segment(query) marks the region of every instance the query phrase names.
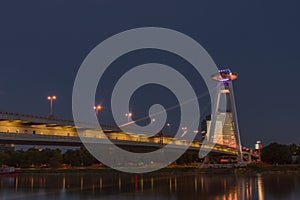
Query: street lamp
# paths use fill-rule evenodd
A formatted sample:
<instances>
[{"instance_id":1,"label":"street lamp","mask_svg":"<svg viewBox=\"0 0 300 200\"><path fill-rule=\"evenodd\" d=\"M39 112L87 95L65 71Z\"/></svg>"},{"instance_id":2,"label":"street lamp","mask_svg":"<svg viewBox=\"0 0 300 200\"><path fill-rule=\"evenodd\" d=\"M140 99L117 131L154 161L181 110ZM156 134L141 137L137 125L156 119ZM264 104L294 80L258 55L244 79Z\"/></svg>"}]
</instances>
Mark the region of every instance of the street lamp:
<instances>
[{"instance_id":1,"label":"street lamp","mask_svg":"<svg viewBox=\"0 0 300 200\"><path fill-rule=\"evenodd\" d=\"M168 128L169 135L171 132L171 125L172 124L168 123L166 125Z\"/></svg>"},{"instance_id":2,"label":"street lamp","mask_svg":"<svg viewBox=\"0 0 300 200\"><path fill-rule=\"evenodd\" d=\"M153 124L156 120L157 119L153 118L151 120L151 124Z\"/></svg>"},{"instance_id":3,"label":"street lamp","mask_svg":"<svg viewBox=\"0 0 300 200\"><path fill-rule=\"evenodd\" d=\"M92 108L96 111L96 116L98 117L99 110L103 109L102 108L102 106L100 105L96 105Z\"/></svg>"},{"instance_id":4,"label":"street lamp","mask_svg":"<svg viewBox=\"0 0 300 200\"><path fill-rule=\"evenodd\" d=\"M156 119L154 118L150 118L151 120L151 127L152 129L154 122L155 124Z\"/></svg>"},{"instance_id":5,"label":"street lamp","mask_svg":"<svg viewBox=\"0 0 300 200\"><path fill-rule=\"evenodd\" d=\"M183 132L184 133L180 136L183 137L187 134L188 130L187 127L183 127L181 128Z\"/></svg>"},{"instance_id":6,"label":"street lamp","mask_svg":"<svg viewBox=\"0 0 300 200\"><path fill-rule=\"evenodd\" d=\"M53 118L53 100L56 100L58 98L55 96L48 96L47 98L50 102L50 118Z\"/></svg>"},{"instance_id":7,"label":"street lamp","mask_svg":"<svg viewBox=\"0 0 300 200\"><path fill-rule=\"evenodd\" d=\"M132 113L130 112L128 113L127 113L124 115L128 118L127 119L129 123L130 117L132 117Z\"/></svg>"}]
</instances>

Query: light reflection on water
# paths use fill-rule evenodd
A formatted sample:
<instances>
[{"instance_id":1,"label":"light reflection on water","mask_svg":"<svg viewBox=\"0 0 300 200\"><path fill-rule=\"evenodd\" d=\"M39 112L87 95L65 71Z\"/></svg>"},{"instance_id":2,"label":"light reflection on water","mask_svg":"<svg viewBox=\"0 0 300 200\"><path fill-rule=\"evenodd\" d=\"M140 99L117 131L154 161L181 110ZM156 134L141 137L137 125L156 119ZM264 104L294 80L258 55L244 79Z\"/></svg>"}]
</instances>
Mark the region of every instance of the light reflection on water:
<instances>
[{"instance_id":1,"label":"light reflection on water","mask_svg":"<svg viewBox=\"0 0 300 200\"><path fill-rule=\"evenodd\" d=\"M257 199L261 200L268 199L300 199L300 174L293 174L282 173L247 175L221 174L190 174L178 173L172 175L168 173L163 174L159 173L155 174L135 175L110 173L95 173L77 174L73 173L61 174L37 174L21 174L13 176L0 176L0 199L72 199L155 199L159 200L172 199L201 199L224 200L240 200Z\"/></svg>"}]
</instances>

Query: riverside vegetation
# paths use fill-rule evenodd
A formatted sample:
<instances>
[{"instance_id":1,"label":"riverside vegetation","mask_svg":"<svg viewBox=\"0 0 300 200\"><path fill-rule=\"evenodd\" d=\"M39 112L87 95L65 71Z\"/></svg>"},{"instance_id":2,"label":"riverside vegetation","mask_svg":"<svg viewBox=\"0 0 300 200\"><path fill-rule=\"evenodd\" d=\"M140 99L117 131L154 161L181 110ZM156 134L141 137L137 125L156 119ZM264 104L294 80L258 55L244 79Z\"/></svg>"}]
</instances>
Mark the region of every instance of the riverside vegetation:
<instances>
[{"instance_id":1,"label":"riverside vegetation","mask_svg":"<svg viewBox=\"0 0 300 200\"><path fill-rule=\"evenodd\" d=\"M85 167L95 165L101 165L101 163L96 159L83 147L78 149L68 150L64 153L59 149L38 149L32 148L25 150L16 150L18 151L13 150L2 152L0 152L0 165L6 165L15 167L20 168L60 168L64 166L71 167ZM300 146L295 144L289 145L285 145L276 143L272 143L263 148L261 154L261 159L263 164L257 165L250 165L250 169L257 170L267 170L271 168L266 168L267 165L277 166L294 164L295 165L300 164L300 158L299 160L300 150ZM199 161L197 154L190 154L186 153L177 160L175 164L182 165L187 165L193 163L195 163ZM275 168L280 170L280 167ZM299 169L299 166L294 169Z\"/></svg>"}]
</instances>

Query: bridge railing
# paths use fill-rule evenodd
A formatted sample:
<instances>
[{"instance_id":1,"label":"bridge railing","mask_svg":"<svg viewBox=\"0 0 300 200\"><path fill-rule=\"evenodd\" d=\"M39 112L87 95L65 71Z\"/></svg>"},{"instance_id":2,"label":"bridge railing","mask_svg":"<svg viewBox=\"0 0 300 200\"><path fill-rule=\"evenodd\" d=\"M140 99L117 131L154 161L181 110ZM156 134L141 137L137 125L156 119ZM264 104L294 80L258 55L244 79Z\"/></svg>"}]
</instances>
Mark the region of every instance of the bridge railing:
<instances>
[{"instance_id":1,"label":"bridge railing","mask_svg":"<svg viewBox=\"0 0 300 200\"><path fill-rule=\"evenodd\" d=\"M52 135L34 134L26 134L12 133L8 133L0 132L0 139L7 138L12 138L16 140L27 139L29 138L37 140L38 139L53 139L70 141L71 140L76 141L80 141L79 137L73 136L62 136Z\"/></svg>"}]
</instances>

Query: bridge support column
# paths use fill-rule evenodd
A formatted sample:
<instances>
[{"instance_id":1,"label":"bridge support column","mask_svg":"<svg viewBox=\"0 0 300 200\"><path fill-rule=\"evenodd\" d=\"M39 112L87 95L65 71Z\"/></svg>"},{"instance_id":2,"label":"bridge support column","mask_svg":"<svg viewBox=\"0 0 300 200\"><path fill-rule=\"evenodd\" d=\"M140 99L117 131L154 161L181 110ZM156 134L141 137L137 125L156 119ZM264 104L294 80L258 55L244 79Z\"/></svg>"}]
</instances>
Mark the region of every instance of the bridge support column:
<instances>
[{"instance_id":1,"label":"bridge support column","mask_svg":"<svg viewBox=\"0 0 300 200\"><path fill-rule=\"evenodd\" d=\"M229 146L237 149L237 155L239 163L243 162L242 148L239 129L237 114L234 96L232 81L236 79L238 75L230 70L226 69L224 70L219 70L219 73L213 75L211 79L218 81L218 85L216 91L215 101L212 106L212 115L208 133L209 133L208 138L209 143L217 143L225 146ZM225 96L227 105L221 105L222 102L220 101L221 95Z\"/></svg>"}]
</instances>

